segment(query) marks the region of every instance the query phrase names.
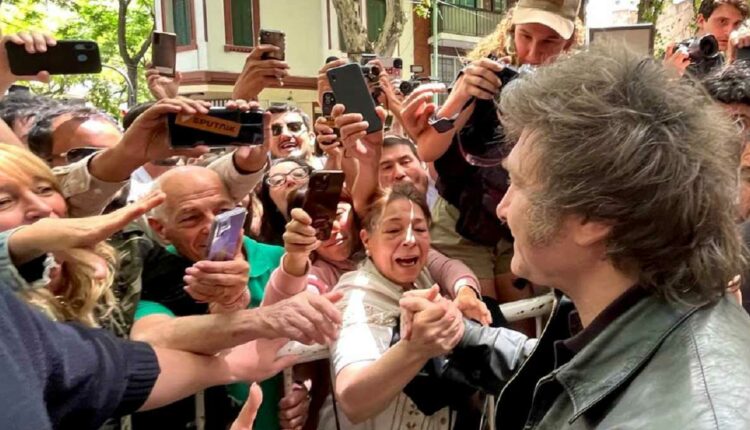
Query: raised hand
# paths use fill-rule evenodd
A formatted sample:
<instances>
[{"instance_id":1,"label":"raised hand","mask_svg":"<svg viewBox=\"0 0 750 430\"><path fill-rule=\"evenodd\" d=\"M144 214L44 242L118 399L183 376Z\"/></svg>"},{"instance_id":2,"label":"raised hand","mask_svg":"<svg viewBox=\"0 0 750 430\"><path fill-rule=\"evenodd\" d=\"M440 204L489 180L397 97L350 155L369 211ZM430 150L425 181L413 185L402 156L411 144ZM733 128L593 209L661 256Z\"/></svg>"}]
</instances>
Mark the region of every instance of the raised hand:
<instances>
[{"instance_id":1,"label":"raised hand","mask_svg":"<svg viewBox=\"0 0 750 430\"><path fill-rule=\"evenodd\" d=\"M177 97L182 78L182 74L176 70L174 78L162 75L154 68L148 68L146 71L146 76L149 90L153 97L158 100Z\"/></svg>"},{"instance_id":2,"label":"raised hand","mask_svg":"<svg viewBox=\"0 0 750 430\"><path fill-rule=\"evenodd\" d=\"M33 32L22 32L15 34L5 36L0 39L0 90L2 95L16 80L25 80L45 82L49 82L50 74L44 70L33 76L16 76L10 70L9 62L5 46L7 42L14 43L18 45L24 45L26 52L31 54L47 52L47 46L55 46L57 43L53 37L47 34L31 31Z\"/></svg>"},{"instance_id":3,"label":"raised hand","mask_svg":"<svg viewBox=\"0 0 750 430\"><path fill-rule=\"evenodd\" d=\"M263 54L277 51L281 48L271 45L258 45L251 52L247 58L243 69L234 86L232 99L257 100L258 94L265 88L277 84L289 75L289 66L286 62L273 59L262 59Z\"/></svg>"},{"instance_id":4,"label":"raised hand","mask_svg":"<svg viewBox=\"0 0 750 430\"><path fill-rule=\"evenodd\" d=\"M20 264L48 252L63 252L78 248L89 248L106 239L127 225L163 202L165 197L163 193L157 192L148 195L141 200L108 214L84 218L44 218L18 230L11 235L8 242L11 255L16 264Z\"/></svg>"}]
</instances>

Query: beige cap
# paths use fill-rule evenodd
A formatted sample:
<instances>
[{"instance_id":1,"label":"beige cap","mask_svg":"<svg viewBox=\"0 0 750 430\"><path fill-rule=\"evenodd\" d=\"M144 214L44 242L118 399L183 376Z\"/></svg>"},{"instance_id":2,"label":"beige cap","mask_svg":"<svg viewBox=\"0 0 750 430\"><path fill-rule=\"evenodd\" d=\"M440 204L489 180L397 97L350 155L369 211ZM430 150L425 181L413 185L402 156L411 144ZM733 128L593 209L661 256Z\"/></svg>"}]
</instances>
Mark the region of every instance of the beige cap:
<instances>
[{"instance_id":1,"label":"beige cap","mask_svg":"<svg viewBox=\"0 0 750 430\"><path fill-rule=\"evenodd\" d=\"M569 39L573 34L575 27L575 23L580 7L580 0L520 0L517 5L513 13L513 24L521 24L536 23L545 25L556 31L563 39Z\"/></svg>"}]
</instances>

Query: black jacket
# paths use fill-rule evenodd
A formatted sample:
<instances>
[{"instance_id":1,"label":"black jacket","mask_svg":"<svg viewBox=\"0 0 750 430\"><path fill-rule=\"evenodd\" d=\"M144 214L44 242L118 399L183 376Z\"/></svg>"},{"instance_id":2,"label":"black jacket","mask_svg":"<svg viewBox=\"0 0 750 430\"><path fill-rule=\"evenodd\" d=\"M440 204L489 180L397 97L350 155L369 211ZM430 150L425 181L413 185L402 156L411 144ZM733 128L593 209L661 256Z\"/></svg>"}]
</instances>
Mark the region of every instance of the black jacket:
<instances>
[{"instance_id":1,"label":"black jacket","mask_svg":"<svg viewBox=\"0 0 750 430\"><path fill-rule=\"evenodd\" d=\"M16 298L3 281L0 285L0 427L7 429L41 430L53 428L96 429L109 417L127 415L140 407L150 394L160 370L153 348L144 343L120 340L104 330L91 329L72 324L55 323Z\"/></svg>"},{"instance_id":2,"label":"black jacket","mask_svg":"<svg viewBox=\"0 0 750 430\"><path fill-rule=\"evenodd\" d=\"M649 295L618 316L576 353L566 354L559 341L568 337L566 301L559 301L545 330L536 345L524 336L504 329L494 329L468 324L466 333L452 360L448 371L458 373L488 391L500 394L497 405L496 426L505 430L520 429L749 429L750 423L750 318L732 298L725 297L717 303L700 307L676 306ZM531 346L534 352L526 359Z\"/></svg>"}]
</instances>

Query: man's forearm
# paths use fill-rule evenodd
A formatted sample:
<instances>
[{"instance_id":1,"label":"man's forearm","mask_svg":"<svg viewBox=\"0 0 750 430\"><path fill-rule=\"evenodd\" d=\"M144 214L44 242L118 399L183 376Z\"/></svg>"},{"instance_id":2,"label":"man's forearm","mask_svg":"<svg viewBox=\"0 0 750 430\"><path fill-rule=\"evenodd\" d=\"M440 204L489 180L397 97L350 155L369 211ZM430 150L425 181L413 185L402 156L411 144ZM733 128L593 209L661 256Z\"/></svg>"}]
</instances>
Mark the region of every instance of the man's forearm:
<instances>
[{"instance_id":1,"label":"man's forearm","mask_svg":"<svg viewBox=\"0 0 750 430\"><path fill-rule=\"evenodd\" d=\"M172 318L157 316L148 316L143 318L135 323L131 332L131 338L149 343L154 346L192 352L202 354L212 355L229 348L266 336L269 332L262 317L262 311L248 309L225 314L210 314Z\"/></svg>"},{"instance_id":2,"label":"man's forearm","mask_svg":"<svg viewBox=\"0 0 750 430\"><path fill-rule=\"evenodd\" d=\"M222 385L233 382L231 373L226 363L221 357L200 355L178 350L154 347L161 371L151 392L145 403L141 406L140 411L154 409L171 403L196 393L211 386Z\"/></svg>"},{"instance_id":3,"label":"man's forearm","mask_svg":"<svg viewBox=\"0 0 750 430\"><path fill-rule=\"evenodd\" d=\"M122 154L120 149L116 146L105 150L93 157L89 164L89 172L98 179L105 182L120 182L129 179L132 173L148 161L132 154Z\"/></svg>"},{"instance_id":4,"label":"man's forearm","mask_svg":"<svg viewBox=\"0 0 750 430\"><path fill-rule=\"evenodd\" d=\"M446 370L448 377L452 374L460 375L453 378L460 380L465 380L488 394L498 394L500 390L531 353L536 344L536 339L532 339L519 332L501 327L484 327L466 320L466 328L463 338L454 350Z\"/></svg>"},{"instance_id":5,"label":"man's forearm","mask_svg":"<svg viewBox=\"0 0 750 430\"><path fill-rule=\"evenodd\" d=\"M378 170L378 164L381 157L381 151L377 151L376 155L372 157L372 163L359 162L359 170L354 184L352 190L352 199L355 212L361 217L364 217L368 209L371 201L377 193L380 188Z\"/></svg>"}]
</instances>

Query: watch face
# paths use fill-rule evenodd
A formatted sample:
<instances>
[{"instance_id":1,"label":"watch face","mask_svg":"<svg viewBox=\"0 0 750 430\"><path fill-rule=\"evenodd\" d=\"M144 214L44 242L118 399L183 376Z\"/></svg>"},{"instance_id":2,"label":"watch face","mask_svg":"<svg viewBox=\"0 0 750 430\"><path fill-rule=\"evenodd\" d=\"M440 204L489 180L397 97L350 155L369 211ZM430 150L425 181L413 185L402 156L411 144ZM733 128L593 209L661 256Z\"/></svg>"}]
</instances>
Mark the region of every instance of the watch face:
<instances>
[{"instance_id":1,"label":"watch face","mask_svg":"<svg viewBox=\"0 0 750 430\"><path fill-rule=\"evenodd\" d=\"M454 125L454 119L444 118L436 118L434 117L429 120L429 125L433 127L438 133L444 133L449 131L453 129Z\"/></svg>"}]
</instances>

